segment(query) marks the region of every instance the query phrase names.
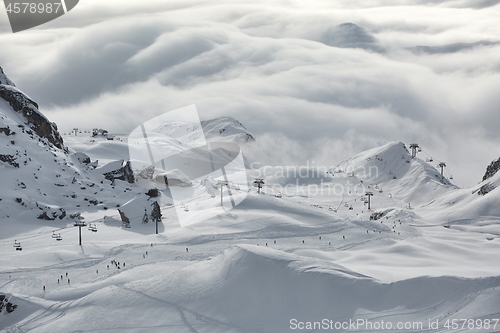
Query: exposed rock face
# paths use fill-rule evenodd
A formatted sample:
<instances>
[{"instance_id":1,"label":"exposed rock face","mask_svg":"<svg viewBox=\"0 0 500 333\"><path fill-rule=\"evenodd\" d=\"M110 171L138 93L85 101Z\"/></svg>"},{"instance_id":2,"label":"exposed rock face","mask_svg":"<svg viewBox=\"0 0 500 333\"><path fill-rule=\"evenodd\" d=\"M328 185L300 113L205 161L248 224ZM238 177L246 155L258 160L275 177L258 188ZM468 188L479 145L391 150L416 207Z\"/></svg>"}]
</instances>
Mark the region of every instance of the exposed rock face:
<instances>
[{"instance_id":1,"label":"exposed rock face","mask_svg":"<svg viewBox=\"0 0 500 333\"><path fill-rule=\"evenodd\" d=\"M12 108L17 112L23 115L26 120L26 124L39 136L46 139L55 146L61 149L64 149L63 140L58 131L56 124L49 121L46 117L42 115L38 109L38 104L31 99L21 91L16 88L12 81L9 80L5 75L2 68L0 66L0 97L9 103Z\"/></svg>"},{"instance_id":2,"label":"exposed rock face","mask_svg":"<svg viewBox=\"0 0 500 333\"><path fill-rule=\"evenodd\" d=\"M17 163L16 158L14 155L5 154L7 155L0 154L0 161L7 163L12 166L16 168L19 168L19 163Z\"/></svg>"},{"instance_id":3,"label":"exposed rock face","mask_svg":"<svg viewBox=\"0 0 500 333\"><path fill-rule=\"evenodd\" d=\"M127 161L123 166L123 160L119 160L121 161L112 162L100 169L105 169L101 171L106 179L113 181L117 179L129 182L130 183L134 183L134 175L131 166L130 161Z\"/></svg>"},{"instance_id":4,"label":"exposed rock face","mask_svg":"<svg viewBox=\"0 0 500 333\"><path fill-rule=\"evenodd\" d=\"M500 157L498 160L491 162L491 164L487 167L485 175L484 175L482 180L484 181L490 178L498 172L499 169L500 171Z\"/></svg>"},{"instance_id":5,"label":"exposed rock face","mask_svg":"<svg viewBox=\"0 0 500 333\"><path fill-rule=\"evenodd\" d=\"M478 192L478 195L485 195L489 193L490 192L495 189L495 186L493 184L489 183L487 183L480 188Z\"/></svg>"},{"instance_id":6,"label":"exposed rock face","mask_svg":"<svg viewBox=\"0 0 500 333\"><path fill-rule=\"evenodd\" d=\"M15 87L15 84L10 80L8 78L4 73L2 68L0 66L0 84L3 84L13 86Z\"/></svg>"},{"instance_id":7,"label":"exposed rock face","mask_svg":"<svg viewBox=\"0 0 500 333\"><path fill-rule=\"evenodd\" d=\"M484 181L494 176L500 169L500 157L498 160L491 162L491 164L487 167L485 175L483 177L482 181ZM478 192L479 195L485 195L490 192L497 187L491 183L487 183L480 188Z\"/></svg>"}]
</instances>

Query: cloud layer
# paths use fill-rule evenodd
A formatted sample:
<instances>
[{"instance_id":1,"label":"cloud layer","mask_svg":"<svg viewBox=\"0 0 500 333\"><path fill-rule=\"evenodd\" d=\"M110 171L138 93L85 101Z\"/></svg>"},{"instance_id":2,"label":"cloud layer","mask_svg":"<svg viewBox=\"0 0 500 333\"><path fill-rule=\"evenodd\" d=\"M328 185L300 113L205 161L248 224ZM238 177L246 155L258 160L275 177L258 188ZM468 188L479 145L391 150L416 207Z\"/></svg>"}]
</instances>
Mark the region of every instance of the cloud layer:
<instances>
[{"instance_id":1,"label":"cloud layer","mask_svg":"<svg viewBox=\"0 0 500 333\"><path fill-rule=\"evenodd\" d=\"M87 0L61 18L34 29L12 35L4 17L0 16L0 64L16 85L40 103L42 111L64 131L78 124L82 128L103 127L120 132L127 132L147 120L166 111L194 103L203 118L229 115L239 120L258 138L273 163L304 164L309 159L318 164L332 165L362 150L391 141L418 142L429 155L446 162L458 185L472 185L480 180L487 164L500 156L498 145L500 120L498 88L500 84L499 1L399 1L379 0L351 1L263 1L251 4L237 1L132 1L108 2ZM466 47L445 47L441 46L467 42ZM425 46L424 52L415 52L414 46Z\"/></svg>"}]
</instances>

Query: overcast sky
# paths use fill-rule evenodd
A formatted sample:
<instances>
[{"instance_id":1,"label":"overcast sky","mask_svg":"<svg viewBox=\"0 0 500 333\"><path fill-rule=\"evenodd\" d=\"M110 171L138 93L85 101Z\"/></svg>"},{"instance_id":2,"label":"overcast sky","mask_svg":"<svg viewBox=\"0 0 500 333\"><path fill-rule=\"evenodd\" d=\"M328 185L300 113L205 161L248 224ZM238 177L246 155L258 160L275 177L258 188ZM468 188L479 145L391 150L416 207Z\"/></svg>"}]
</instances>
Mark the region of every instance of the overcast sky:
<instances>
[{"instance_id":1,"label":"overcast sky","mask_svg":"<svg viewBox=\"0 0 500 333\"><path fill-rule=\"evenodd\" d=\"M82 0L71 12L42 26L15 34L11 32L5 10L0 10L0 65L17 86L40 104L41 111L58 124L62 132L77 126L84 128L103 127L123 134L158 114L195 103L201 117L232 116L244 124L270 152L274 163L299 165L313 159L316 165L333 165L363 150L393 141L418 142L426 153L448 164L447 175L453 174L458 185L463 186L479 183L488 163L500 157L500 19L500 0L369 0L249 1Z\"/></svg>"}]
</instances>

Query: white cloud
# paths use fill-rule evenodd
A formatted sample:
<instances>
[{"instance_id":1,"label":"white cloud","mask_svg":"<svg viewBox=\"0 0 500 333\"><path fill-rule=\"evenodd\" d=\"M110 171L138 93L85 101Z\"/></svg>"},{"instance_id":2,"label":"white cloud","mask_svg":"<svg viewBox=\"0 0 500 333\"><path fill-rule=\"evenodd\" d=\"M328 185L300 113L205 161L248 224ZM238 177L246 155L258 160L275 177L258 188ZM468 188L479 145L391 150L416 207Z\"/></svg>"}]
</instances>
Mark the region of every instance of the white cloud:
<instances>
[{"instance_id":1,"label":"white cloud","mask_svg":"<svg viewBox=\"0 0 500 333\"><path fill-rule=\"evenodd\" d=\"M500 73L499 45L481 45L446 54L411 53L407 48L419 45L446 45L460 42L471 43L483 40L495 41L500 34L498 1L391 1L387 0L345 1L261 1L253 4L231 1L103 1L89 0L81 3L68 14L43 26L13 35L4 23L0 21L0 64L17 85L40 103L42 109L64 131L78 123L80 127L106 127L113 131L124 132L161 113L194 103L204 119L228 114L238 119L258 137L272 163L300 164L312 159L321 164L332 165L362 150L391 141L419 142L436 159L445 160L459 185L470 185L480 180L487 164L500 156L497 146L500 117L498 112ZM364 28L384 50L378 53L361 49L333 47L325 44L338 24L352 22ZM369 36L359 36L361 40L372 41Z\"/></svg>"}]
</instances>

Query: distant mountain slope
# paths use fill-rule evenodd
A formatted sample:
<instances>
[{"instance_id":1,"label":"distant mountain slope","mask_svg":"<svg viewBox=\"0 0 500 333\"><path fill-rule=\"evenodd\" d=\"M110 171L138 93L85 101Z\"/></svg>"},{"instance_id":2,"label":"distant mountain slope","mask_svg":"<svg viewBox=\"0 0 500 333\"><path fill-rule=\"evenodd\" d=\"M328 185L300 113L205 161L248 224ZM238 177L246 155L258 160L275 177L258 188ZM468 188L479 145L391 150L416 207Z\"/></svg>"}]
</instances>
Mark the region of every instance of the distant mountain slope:
<instances>
[{"instance_id":1,"label":"distant mountain slope","mask_svg":"<svg viewBox=\"0 0 500 333\"><path fill-rule=\"evenodd\" d=\"M359 48L377 52L383 52L384 50L376 38L365 29L354 23L349 22L347 23L343 23L328 31L323 37L322 42L330 46L345 48Z\"/></svg>"},{"instance_id":2,"label":"distant mountain slope","mask_svg":"<svg viewBox=\"0 0 500 333\"><path fill-rule=\"evenodd\" d=\"M342 162L330 171L334 174L344 173L353 176L368 185L372 184L381 186L386 193L390 193L396 198L417 204L424 204L432 201L434 196L458 188L447 179L441 176L440 172L430 164L418 158L413 158L406 147L402 142L392 142L380 147L374 148L359 154L354 157Z\"/></svg>"},{"instance_id":3,"label":"distant mountain slope","mask_svg":"<svg viewBox=\"0 0 500 333\"><path fill-rule=\"evenodd\" d=\"M235 119L231 117L220 117L212 119L201 121L201 124L207 140L210 141L214 141L231 142L235 143L242 144L249 142L253 142L255 139L253 135L246 129L244 125Z\"/></svg>"}]
</instances>

